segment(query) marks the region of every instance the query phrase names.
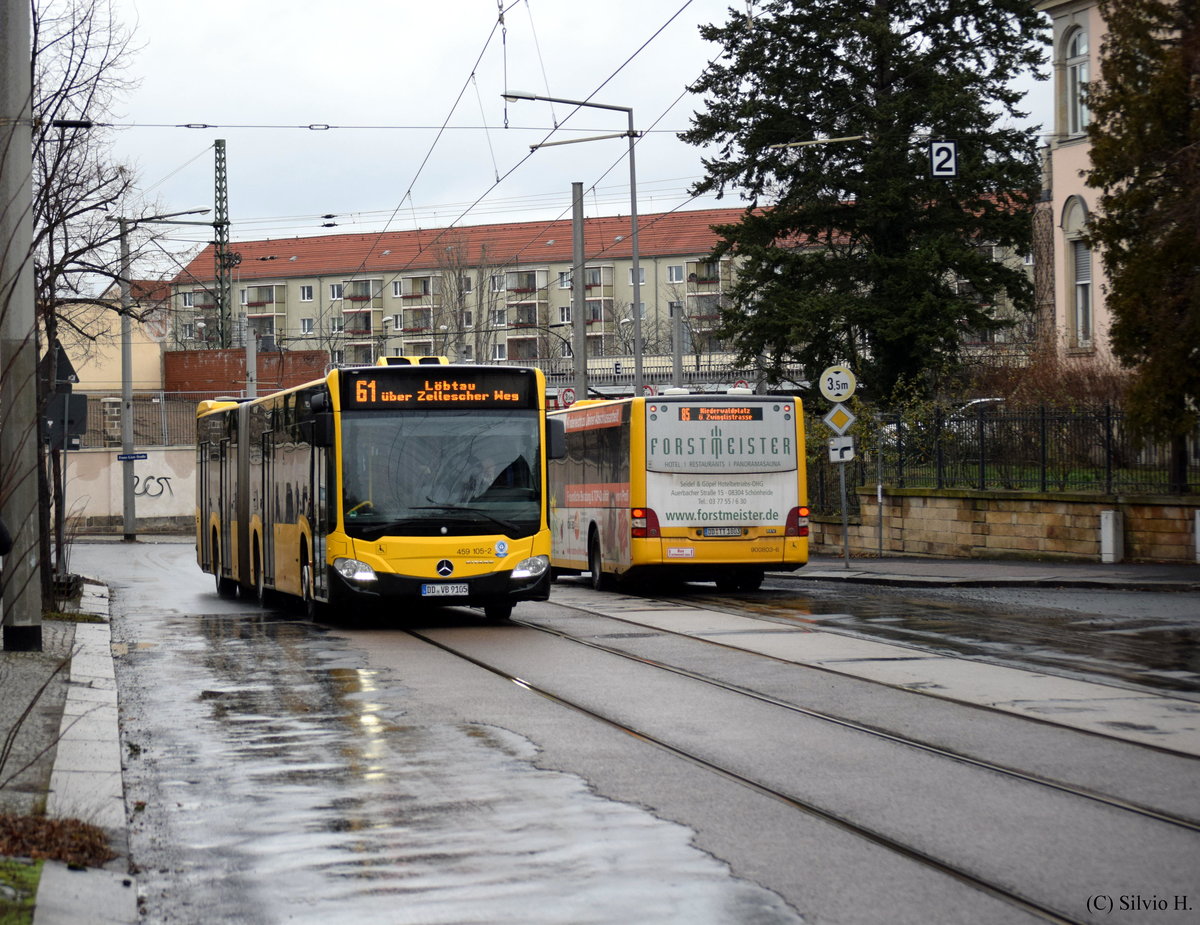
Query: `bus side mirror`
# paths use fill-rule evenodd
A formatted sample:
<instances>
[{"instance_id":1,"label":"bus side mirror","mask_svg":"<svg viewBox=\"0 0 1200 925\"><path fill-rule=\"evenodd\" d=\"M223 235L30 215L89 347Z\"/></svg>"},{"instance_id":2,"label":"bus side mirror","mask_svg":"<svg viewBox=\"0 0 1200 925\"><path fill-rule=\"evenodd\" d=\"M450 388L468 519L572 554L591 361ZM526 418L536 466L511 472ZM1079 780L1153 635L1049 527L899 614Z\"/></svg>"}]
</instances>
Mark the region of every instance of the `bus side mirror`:
<instances>
[{"instance_id":1,"label":"bus side mirror","mask_svg":"<svg viewBox=\"0 0 1200 925\"><path fill-rule=\"evenodd\" d=\"M312 444L317 447L330 448L334 446L334 418L332 412L324 411L314 414Z\"/></svg>"},{"instance_id":2,"label":"bus side mirror","mask_svg":"<svg viewBox=\"0 0 1200 925\"><path fill-rule=\"evenodd\" d=\"M565 421L559 418L547 418L546 424L547 436L547 459L562 459L567 457L567 451L565 428Z\"/></svg>"}]
</instances>

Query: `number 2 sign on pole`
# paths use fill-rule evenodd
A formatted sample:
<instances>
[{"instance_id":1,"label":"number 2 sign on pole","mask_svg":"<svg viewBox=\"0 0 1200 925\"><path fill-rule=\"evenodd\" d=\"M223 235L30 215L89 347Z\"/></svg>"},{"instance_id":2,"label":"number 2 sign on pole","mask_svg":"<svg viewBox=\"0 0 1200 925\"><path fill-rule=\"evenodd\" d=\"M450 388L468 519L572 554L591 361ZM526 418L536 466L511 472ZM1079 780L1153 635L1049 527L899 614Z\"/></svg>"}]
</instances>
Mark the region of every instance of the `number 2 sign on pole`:
<instances>
[{"instance_id":1,"label":"number 2 sign on pole","mask_svg":"<svg viewBox=\"0 0 1200 925\"><path fill-rule=\"evenodd\" d=\"M934 178L958 178L957 145L955 141L947 140L938 140L929 142L930 176Z\"/></svg>"}]
</instances>

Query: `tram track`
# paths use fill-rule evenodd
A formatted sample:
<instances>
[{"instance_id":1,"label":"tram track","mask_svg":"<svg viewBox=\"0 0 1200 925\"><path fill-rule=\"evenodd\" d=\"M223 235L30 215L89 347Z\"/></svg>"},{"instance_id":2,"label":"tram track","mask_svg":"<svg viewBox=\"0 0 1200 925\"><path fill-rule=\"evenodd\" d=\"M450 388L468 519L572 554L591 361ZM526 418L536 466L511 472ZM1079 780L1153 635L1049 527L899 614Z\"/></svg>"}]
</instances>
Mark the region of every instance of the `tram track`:
<instances>
[{"instance_id":1,"label":"tram track","mask_svg":"<svg viewBox=\"0 0 1200 925\"><path fill-rule=\"evenodd\" d=\"M617 712L571 692L570 686L524 676L521 667L503 667L485 651L470 652L425 631L410 631L417 638L559 706L651 745L670 755L947 877L1048 922L1085 922L1093 919L1073 916L1056 896L1027 891L976 863L963 863L917 836L875 818L865 818L826 796L791 792L791 787L722 758L688 746L664 731L646 727L644 720L617 717ZM712 688L722 695L745 698L760 705L877 741L885 747L894 746L985 774L1002 776L1017 786L1027 786L1071 800L1081 800L1144 826L1166 826L1188 839L1200 832L1200 819L1128 798L1136 794L1109 793L1075 782L981 757L916 736L906 735L862 720L806 705L655 657L605 642L594 625L582 634L537 622L537 616L511 620L517 626L564 643ZM671 637L792 666L850 678L848 674L807 665L638 621L635 617L592 610L580 602L559 602L558 606L595 620L646 632L627 632L626 638ZM1093 733L1095 739L1193 761L1195 756ZM952 706L1001 714L997 709L928 694ZM861 682L909 695L927 693L856 677ZM1044 719L1018 717L1035 725L1082 732Z\"/></svg>"},{"instance_id":2,"label":"tram track","mask_svg":"<svg viewBox=\"0 0 1200 925\"><path fill-rule=\"evenodd\" d=\"M1045 787L1200 834L1200 821L1172 815L1152 808L1067 783L1055 781L1014 768L967 755L944 747L790 702L683 668L588 639L577 637L559 630L515 618L513 623L615 656L662 670L810 718L828 723L922 752L1021 781ZM622 618L604 615L609 619L631 624ZM696 640L708 644L723 645L706 640Z\"/></svg>"},{"instance_id":3,"label":"tram track","mask_svg":"<svg viewBox=\"0 0 1200 925\"><path fill-rule=\"evenodd\" d=\"M473 665L553 703L661 750L675 757L869 842L1017 908L1043 921L1065 925L1084 925L1086 920L1073 917L1048 905L1026 897L1002 884L978 875L960 866L938 858L927 852L808 800L801 799L720 765L702 756L673 744L648 731L605 715L569 697L550 690L418 630L408 629L407 633L427 644ZM527 628L555 635L570 641L582 641L521 621L512 621ZM747 694L729 685L726 690L741 694Z\"/></svg>"}]
</instances>

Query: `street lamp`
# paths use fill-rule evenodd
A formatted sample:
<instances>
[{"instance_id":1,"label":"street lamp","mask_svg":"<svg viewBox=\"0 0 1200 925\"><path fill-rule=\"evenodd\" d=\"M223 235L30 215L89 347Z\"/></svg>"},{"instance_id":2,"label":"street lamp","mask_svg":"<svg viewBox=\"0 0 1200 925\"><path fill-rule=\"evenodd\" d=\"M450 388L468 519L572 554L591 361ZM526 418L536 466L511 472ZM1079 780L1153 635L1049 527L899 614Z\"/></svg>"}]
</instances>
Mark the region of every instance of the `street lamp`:
<instances>
[{"instance_id":1,"label":"street lamp","mask_svg":"<svg viewBox=\"0 0 1200 925\"><path fill-rule=\"evenodd\" d=\"M209 209L204 208L138 218L107 216L107 220L118 222L120 250L121 350L122 390L122 414L121 418L123 478L123 507L124 541L136 541L136 531L132 405L132 330L130 313L131 309L131 261L128 239L129 227L139 224L211 225L205 222L173 221L177 216L208 213Z\"/></svg>"},{"instance_id":2,"label":"street lamp","mask_svg":"<svg viewBox=\"0 0 1200 925\"><path fill-rule=\"evenodd\" d=\"M627 132L536 144L530 146L531 151L544 147L621 137L628 137L629 151L631 212L631 247L633 302L632 312L634 324L634 395L641 395L643 391L643 348L641 311L637 197L635 155L635 139L641 134L635 131L632 107L553 97L517 91L510 91L502 95L505 100L513 102L522 100L551 102L560 104L625 112L628 119ZM586 364L586 348L584 344L582 361ZM581 312L585 307L581 305L576 308Z\"/></svg>"}]
</instances>

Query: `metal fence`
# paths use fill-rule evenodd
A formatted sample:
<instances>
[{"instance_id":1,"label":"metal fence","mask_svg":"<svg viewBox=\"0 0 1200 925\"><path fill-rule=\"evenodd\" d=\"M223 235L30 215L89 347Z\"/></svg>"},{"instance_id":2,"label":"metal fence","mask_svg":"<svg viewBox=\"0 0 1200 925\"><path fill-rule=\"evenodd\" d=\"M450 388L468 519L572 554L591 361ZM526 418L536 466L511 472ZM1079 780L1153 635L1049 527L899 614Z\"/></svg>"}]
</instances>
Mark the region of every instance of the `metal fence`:
<instances>
[{"instance_id":1,"label":"metal fence","mask_svg":"<svg viewBox=\"0 0 1200 925\"><path fill-rule=\"evenodd\" d=\"M134 392L132 406L133 442L136 447L177 446L194 446L197 402L217 396L211 393ZM87 430L81 440L81 448L120 448L122 444L122 399L119 392L90 392L86 394L88 401ZM233 392L228 394L236 396L241 393Z\"/></svg>"},{"instance_id":2,"label":"metal fence","mask_svg":"<svg viewBox=\"0 0 1200 925\"><path fill-rule=\"evenodd\" d=\"M1157 495L1200 492L1200 429L1186 441L1184 460L1173 460L1170 446L1143 442L1134 434L1122 411L1111 407L1076 410L1041 408L999 411L982 405L963 411L936 410L928 420L913 421L883 414L876 424L858 428L856 457L846 471L848 485L905 488L996 490L1141 495ZM829 461L824 439L829 430L814 416L808 420L810 498L814 513L827 514L840 512L837 465ZM857 497L847 499L852 511L857 510Z\"/></svg>"}]
</instances>

